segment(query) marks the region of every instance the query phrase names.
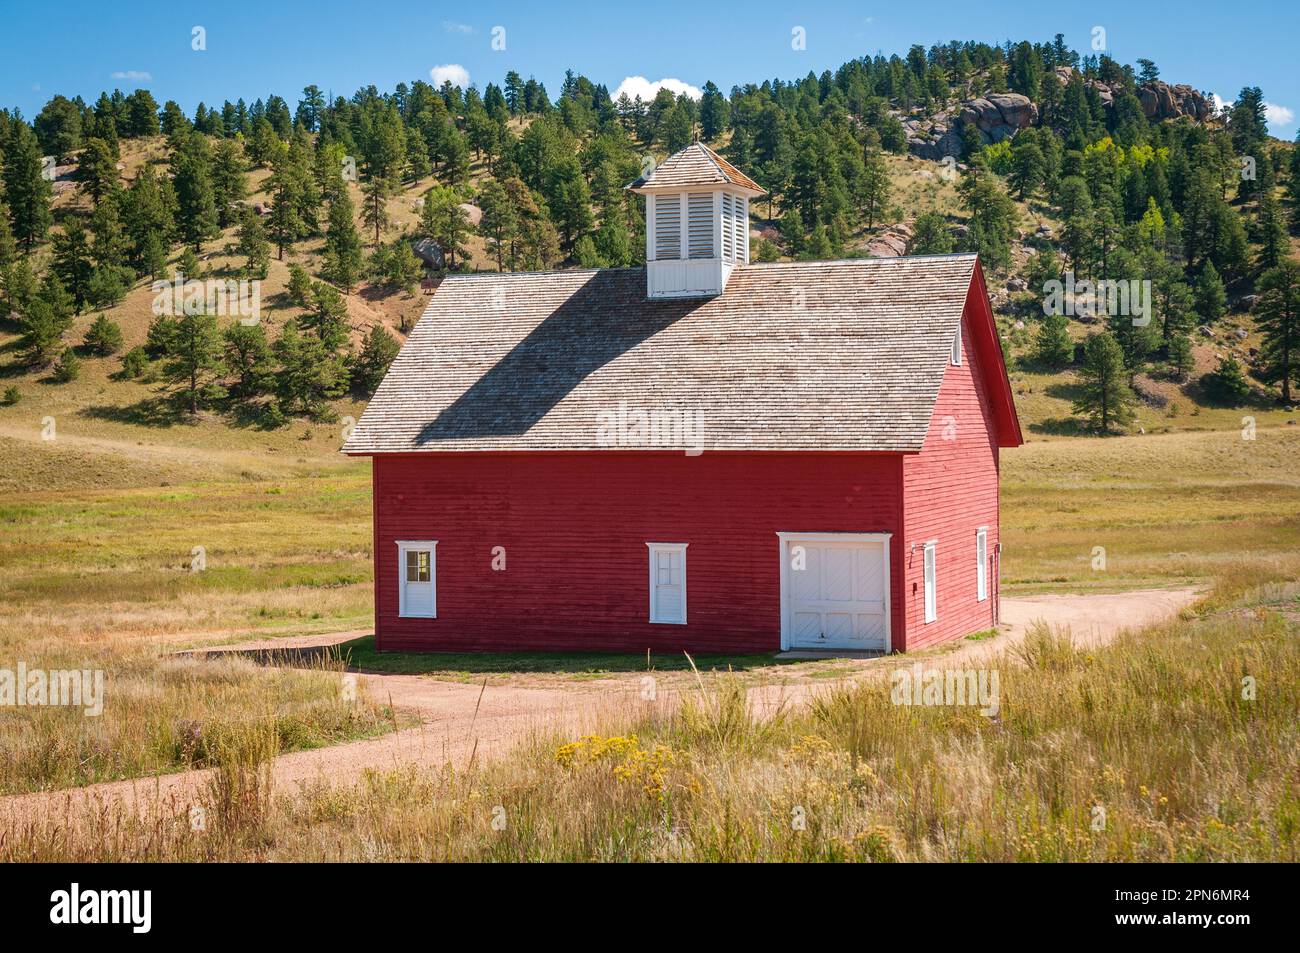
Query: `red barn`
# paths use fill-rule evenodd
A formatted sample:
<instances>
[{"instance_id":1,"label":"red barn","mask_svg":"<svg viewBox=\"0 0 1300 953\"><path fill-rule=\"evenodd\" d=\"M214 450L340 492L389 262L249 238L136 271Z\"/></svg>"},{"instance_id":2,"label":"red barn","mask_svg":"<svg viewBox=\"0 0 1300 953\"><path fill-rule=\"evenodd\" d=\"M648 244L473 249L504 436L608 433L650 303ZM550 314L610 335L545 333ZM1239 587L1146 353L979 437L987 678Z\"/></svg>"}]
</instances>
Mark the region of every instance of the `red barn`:
<instances>
[{"instance_id":1,"label":"red barn","mask_svg":"<svg viewBox=\"0 0 1300 953\"><path fill-rule=\"evenodd\" d=\"M991 628L998 616L999 450L1023 442L981 270L975 255L749 264L748 201L763 190L698 143L672 157L630 187L647 196L647 267L453 276L442 283L347 442L344 452L373 457L376 639L380 650L901 651Z\"/></svg>"}]
</instances>

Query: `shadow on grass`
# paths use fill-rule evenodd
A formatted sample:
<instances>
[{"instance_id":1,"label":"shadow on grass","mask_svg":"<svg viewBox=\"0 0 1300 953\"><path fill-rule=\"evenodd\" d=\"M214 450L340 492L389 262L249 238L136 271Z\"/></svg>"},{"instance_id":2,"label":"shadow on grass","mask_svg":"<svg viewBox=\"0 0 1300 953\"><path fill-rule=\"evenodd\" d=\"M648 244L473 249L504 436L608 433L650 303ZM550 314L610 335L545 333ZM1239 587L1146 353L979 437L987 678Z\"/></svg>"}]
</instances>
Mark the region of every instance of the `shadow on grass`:
<instances>
[{"instance_id":1,"label":"shadow on grass","mask_svg":"<svg viewBox=\"0 0 1300 953\"><path fill-rule=\"evenodd\" d=\"M211 650L204 653L207 657L239 654L261 664L316 667L327 661L343 659L352 670L387 674L561 674L592 675L654 671L689 671L691 666L684 653L639 653L563 652L377 652L373 635L340 644L303 648L275 648L248 650ZM691 655L699 671L742 671L798 661L791 659L777 659L774 652L750 654L707 654Z\"/></svg>"},{"instance_id":2,"label":"shadow on grass","mask_svg":"<svg viewBox=\"0 0 1300 953\"><path fill-rule=\"evenodd\" d=\"M187 421L189 416L182 402L172 395L164 395L145 398L134 403L121 406L100 405L88 407L81 411L81 415L93 419L151 427L170 427Z\"/></svg>"},{"instance_id":3,"label":"shadow on grass","mask_svg":"<svg viewBox=\"0 0 1300 953\"><path fill-rule=\"evenodd\" d=\"M1060 436L1097 436L1097 431L1085 421L1075 417L1066 417L1062 418L1049 418L1029 425L1028 429L1033 433Z\"/></svg>"}]
</instances>

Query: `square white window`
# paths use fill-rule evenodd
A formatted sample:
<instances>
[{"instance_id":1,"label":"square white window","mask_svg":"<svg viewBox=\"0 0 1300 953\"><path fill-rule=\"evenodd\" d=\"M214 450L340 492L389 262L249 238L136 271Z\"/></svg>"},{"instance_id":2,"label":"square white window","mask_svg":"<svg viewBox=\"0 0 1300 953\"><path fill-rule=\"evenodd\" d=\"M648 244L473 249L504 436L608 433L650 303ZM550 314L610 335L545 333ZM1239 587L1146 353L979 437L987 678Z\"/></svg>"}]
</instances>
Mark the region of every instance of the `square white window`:
<instances>
[{"instance_id":1,"label":"square white window","mask_svg":"<svg viewBox=\"0 0 1300 953\"><path fill-rule=\"evenodd\" d=\"M985 601L988 597L988 570L987 547L987 528L981 528L977 530L976 543L977 569L977 601Z\"/></svg>"},{"instance_id":2,"label":"square white window","mask_svg":"<svg viewBox=\"0 0 1300 953\"><path fill-rule=\"evenodd\" d=\"M647 543L649 566L649 619L650 623L673 624L686 624L686 551L688 543Z\"/></svg>"},{"instance_id":3,"label":"square white window","mask_svg":"<svg viewBox=\"0 0 1300 953\"><path fill-rule=\"evenodd\" d=\"M936 541L932 541L925 544L923 554L924 580L924 623L933 623L937 617L936 578Z\"/></svg>"},{"instance_id":4,"label":"square white window","mask_svg":"<svg viewBox=\"0 0 1300 953\"><path fill-rule=\"evenodd\" d=\"M399 604L399 617L436 618L436 541L404 541L397 541L399 559L398 570Z\"/></svg>"},{"instance_id":5,"label":"square white window","mask_svg":"<svg viewBox=\"0 0 1300 953\"><path fill-rule=\"evenodd\" d=\"M951 364L959 367L962 362L962 332L960 320L952 343Z\"/></svg>"}]
</instances>

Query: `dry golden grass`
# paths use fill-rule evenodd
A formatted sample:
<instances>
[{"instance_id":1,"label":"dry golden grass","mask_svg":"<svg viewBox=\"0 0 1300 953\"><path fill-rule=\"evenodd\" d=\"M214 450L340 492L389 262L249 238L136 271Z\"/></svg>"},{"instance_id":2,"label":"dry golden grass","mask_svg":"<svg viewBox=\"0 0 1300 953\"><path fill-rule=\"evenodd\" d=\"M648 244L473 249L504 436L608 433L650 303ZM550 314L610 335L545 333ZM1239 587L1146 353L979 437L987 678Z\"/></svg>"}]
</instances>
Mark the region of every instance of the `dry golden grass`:
<instances>
[{"instance_id":1,"label":"dry golden grass","mask_svg":"<svg viewBox=\"0 0 1300 953\"><path fill-rule=\"evenodd\" d=\"M354 786L319 786L296 797L268 790L264 766L268 744L238 741L206 798L217 825L195 832L175 806L160 806L152 817L116 824L89 815L83 835L54 820L14 832L0 846L3 860L168 860L931 861L1296 861L1300 856L1300 719L1300 588L1293 581L1219 593L1217 608L1090 650L1077 649L1064 635L1040 630L1019 652L985 662L1001 674L1000 711L992 719L969 707L896 705L885 678L829 692L809 708L767 719L756 715L744 690L724 675L705 678L690 704L626 717L583 739L539 735L508 759L460 771L401 770L373 774Z\"/></svg>"}]
</instances>

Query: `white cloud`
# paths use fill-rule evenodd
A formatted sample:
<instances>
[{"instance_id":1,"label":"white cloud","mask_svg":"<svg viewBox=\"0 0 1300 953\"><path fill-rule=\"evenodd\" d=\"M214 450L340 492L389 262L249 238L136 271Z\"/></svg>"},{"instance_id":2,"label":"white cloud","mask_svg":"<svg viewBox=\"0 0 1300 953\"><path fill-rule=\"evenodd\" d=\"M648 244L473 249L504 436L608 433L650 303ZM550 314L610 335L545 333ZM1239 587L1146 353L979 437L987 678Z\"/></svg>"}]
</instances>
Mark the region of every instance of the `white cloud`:
<instances>
[{"instance_id":1,"label":"white cloud","mask_svg":"<svg viewBox=\"0 0 1300 953\"><path fill-rule=\"evenodd\" d=\"M110 74L110 78L116 80L139 81L149 81L153 79L151 75L148 71L128 70L119 70Z\"/></svg>"},{"instance_id":2,"label":"white cloud","mask_svg":"<svg viewBox=\"0 0 1300 953\"><path fill-rule=\"evenodd\" d=\"M1264 105L1266 121L1272 126L1283 127L1291 125L1295 119L1294 111L1287 107L1265 101Z\"/></svg>"},{"instance_id":3,"label":"white cloud","mask_svg":"<svg viewBox=\"0 0 1300 953\"><path fill-rule=\"evenodd\" d=\"M615 101L625 92L631 100L638 96L645 102L652 101L660 88L667 89L676 96L684 94L691 99L700 99L703 93L700 89L681 80L671 77L652 82L641 76L629 76L623 80L611 95Z\"/></svg>"},{"instance_id":4,"label":"white cloud","mask_svg":"<svg viewBox=\"0 0 1300 953\"><path fill-rule=\"evenodd\" d=\"M442 25L445 31L450 33L471 34L475 33L475 28L471 25L453 21L443 21Z\"/></svg>"},{"instance_id":5,"label":"white cloud","mask_svg":"<svg viewBox=\"0 0 1300 953\"><path fill-rule=\"evenodd\" d=\"M468 89L470 82L469 73L464 67L458 64L435 65L430 71L431 81L436 88L440 88L445 82L450 82L453 86L457 86L463 89Z\"/></svg>"},{"instance_id":6,"label":"white cloud","mask_svg":"<svg viewBox=\"0 0 1300 953\"><path fill-rule=\"evenodd\" d=\"M1265 119L1270 127L1279 128L1286 127L1295 122L1295 111L1288 107L1264 101L1263 103ZM1211 93L1216 112L1220 112L1226 107L1231 107L1235 101L1225 100L1216 93Z\"/></svg>"}]
</instances>

